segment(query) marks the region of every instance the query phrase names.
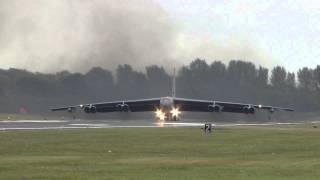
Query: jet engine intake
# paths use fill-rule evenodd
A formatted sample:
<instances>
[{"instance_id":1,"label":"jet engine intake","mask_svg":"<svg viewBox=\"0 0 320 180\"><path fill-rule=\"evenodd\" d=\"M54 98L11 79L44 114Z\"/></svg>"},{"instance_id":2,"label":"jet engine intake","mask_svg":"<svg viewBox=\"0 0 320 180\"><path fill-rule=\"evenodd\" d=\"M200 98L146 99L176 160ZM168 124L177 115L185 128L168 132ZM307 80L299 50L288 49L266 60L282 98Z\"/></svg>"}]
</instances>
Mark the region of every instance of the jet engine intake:
<instances>
[{"instance_id":1,"label":"jet engine intake","mask_svg":"<svg viewBox=\"0 0 320 180\"><path fill-rule=\"evenodd\" d=\"M269 111L271 114L275 112L275 110L276 109L272 108L270 109L269 110Z\"/></svg>"},{"instance_id":2,"label":"jet engine intake","mask_svg":"<svg viewBox=\"0 0 320 180\"><path fill-rule=\"evenodd\" d=\"M254 114L255 110L254 107L253 107L250 105L248 106L243 107L243 109L244 113L249 114Z\"/></svg>"},{"instance_id":3,"label":"jet engine intake","mask_svg":"<svg viewBox=\"0 0 320 180\"><path fill-rule=\"evenodd\" d=\"M122 112L128 112L130 109L128 104L119 104L117 105L116 106L116 110Z\"/></svg>"},{"instance_id":4,"label":"jet engine intake","mask_svg":"<svg viewBox=\"0 0 320 180\"><path fill-rule=\"evenodd\" d=\"M97 108L94 106L91 105L89 106L84 107L84 111L87 113L96 113L97 112Z\"/></svg>"},{"instance_id":5,"label":"jet engine intake","mask_svg":"<svg viewBox=\"0 0 320 180\"><path fill-rule=\"evenodd\" d=\"M208 107L208 111L211 112L221 112L222 108L221 106L217 105L209 105Z\"/></svg>"}]
</instances>

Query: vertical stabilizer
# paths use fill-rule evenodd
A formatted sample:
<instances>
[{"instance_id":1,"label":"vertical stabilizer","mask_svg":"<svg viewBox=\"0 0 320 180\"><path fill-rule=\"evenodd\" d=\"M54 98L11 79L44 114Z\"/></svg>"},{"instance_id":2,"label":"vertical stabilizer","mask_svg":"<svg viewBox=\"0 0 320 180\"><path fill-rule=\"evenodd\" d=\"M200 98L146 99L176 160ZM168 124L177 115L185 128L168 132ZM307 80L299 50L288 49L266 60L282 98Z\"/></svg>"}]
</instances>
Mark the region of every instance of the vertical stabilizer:
<instances>
[{"instance_id":1,"label":"vertical stabilizer","mask_svg":"<svg viewBox=\"0 0 320 180\"><path fill-rule=\"evenodd\" d=\"M172 80L172 97L175 97L176 95L176 72L175 68L174 68Z\"/></svg>"}]
</instances>

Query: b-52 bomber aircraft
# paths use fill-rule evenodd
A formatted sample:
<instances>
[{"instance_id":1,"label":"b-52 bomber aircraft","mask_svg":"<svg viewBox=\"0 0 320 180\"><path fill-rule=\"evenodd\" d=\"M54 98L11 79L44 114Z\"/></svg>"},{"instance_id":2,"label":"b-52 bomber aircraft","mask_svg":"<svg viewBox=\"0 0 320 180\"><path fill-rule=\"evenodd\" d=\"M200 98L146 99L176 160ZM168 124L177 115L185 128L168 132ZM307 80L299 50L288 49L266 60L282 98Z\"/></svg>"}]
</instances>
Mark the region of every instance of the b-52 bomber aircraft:
<instances>
[{"instance_id":1,"label":"b-52 bomber aircraft","mask_svg":"<svg viewBox=\"0 0 320 180\"><path fill-rule=\"evenodd\" d=\"M82 109L86 113L96 113L119 112L142 112L151 111L155 112L157 119L162 120L170 121L174 121L181 120L179 116L182 111L201 112L230 112L235 113L254 114L256 110L266 110L272 113L279 110L288 111L294 111L293 109L289 108L250 104L229 102L210 100L189 99L183 98L179 98L175 96L176 92L175 73L174 71L172 90L172 96L156 98L145 99L116 101L97 103L84 104L72 106L68 106L50 109L53 111L65 111L72 112L78 108Z\"/></svg>"}]
</instances>

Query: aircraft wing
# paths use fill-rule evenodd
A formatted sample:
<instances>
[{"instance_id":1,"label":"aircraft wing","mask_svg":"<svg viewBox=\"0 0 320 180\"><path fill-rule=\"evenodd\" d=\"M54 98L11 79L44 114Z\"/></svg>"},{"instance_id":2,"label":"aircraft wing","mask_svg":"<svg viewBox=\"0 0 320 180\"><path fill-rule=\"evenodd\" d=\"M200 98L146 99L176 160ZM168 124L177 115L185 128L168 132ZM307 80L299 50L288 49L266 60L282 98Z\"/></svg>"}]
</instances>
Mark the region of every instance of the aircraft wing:
<instances>
[{"instance_id":1,"label":"aircraft wing","mask_svg":"<svg viewBox=\"0 0 320 180\"><path fill-rule=\"evenodd\" d=\"M222 112L245 113L254 113L256 109L269 110L267 111L273 112L279 110L289 111L293 111L293 109L272 106L258 105L242 103L227 102L219 101L202 100L194 99L176 98L172 98L174 106L178 108L181 111L187 111L210 112ZM98 103L86 104L81 105L60 107L51 109L53 111L67 111L71 112L79 108L84 110L86 113L107 112L132 112L155 111L160 107L161 98L154 98L150 99L129 100L119 101L115 101Z\"/></svg>"},{"instance_id":2,"label":"aircraft wing","mask_svg":"<svg viewBox=\"0 0 320 180\"><path fill-rule=\"evenodd\" d=\"M178 106L180 111L191 111L206 112L210 112L214 111L219 112L224 112L245 113L254 113L254 110L257 109L270 110L268 111L273 112L279 110L290 111L294 111L293 109L289 108L276 107L272 106L257 105L241 103L217 101L201 100L193 99L175 98L174 101L176 106Z\"/></svg>"},{"instance_id":3,"label":"aircraft wing","mask_svg":"<svg viewBox=\"0 0 320 180\"><path fill-rule=\"evenodd\" d=\"M103 112L108 112L127 111L136 112L151 111L155 111L160 105L160 98L153 98L151 99L130 100L120 101L103 102L99 103L85 104L73 106L69 106L54 108L50 109L53 111L68 111L70 112L79 108L84 110L84 111L88 113Z\"/></svg>"}]
</instances>

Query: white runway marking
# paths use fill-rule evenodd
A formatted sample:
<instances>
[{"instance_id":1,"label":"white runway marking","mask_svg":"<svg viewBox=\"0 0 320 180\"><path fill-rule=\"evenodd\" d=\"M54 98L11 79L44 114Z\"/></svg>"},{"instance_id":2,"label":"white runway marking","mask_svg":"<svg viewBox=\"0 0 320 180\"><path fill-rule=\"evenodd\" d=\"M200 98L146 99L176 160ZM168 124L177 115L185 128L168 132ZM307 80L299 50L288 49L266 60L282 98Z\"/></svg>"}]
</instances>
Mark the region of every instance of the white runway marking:
<instances>
[{"instance_id":1,"label":"white runway marking","mask_svg":"<svg viewBox=\"0 0 320 180\"><path fill-rule=\"evenodd\" d=\"M70 124L68 125L75 126L89 126L94 124Z\"/></svg>"},{"instance_id":2,"label":"white runway marking","mask_svg":"<svg viewBox=\"0 0 320 180\"><path fill-rule=\"evenodd\" d=\"M161 125L164 124L162 125L177 126L202 126L206 123L163 123L159 122L161 123L153 123L157 125Z\"/></svg>"},{"instance_id":3,"label":"white runway marking","mask_svg":"<svg viewBox=\"0 0 320 180\"><path fill-rule=\"evenodd\" d=\"M307 124L305 123L281 123L271 122L269 123L239 123L221 124L216 124L212 123L213 126L220 127L225 127L242 126L266 126L283 125L298 125ZM196 126L194 127L200 126L204 126L205 123L165 123L167 122L161 123L162 122L158 123L153 123L160 126L162 125L175 126L189 126L191 127ZM313 122L311 123L315 123L317 122Z\"/></svg>"},{"instance_id":4,"label":"white runway marking","mask_svg":"<svg viewBox=\"0 0 320 180\"><path fill-rule=\"evenodd\" d=\"M140 125L142 126L136 125L138 126L109 126L109 128L160 128L160 126L150 125L151 126L145 125L147 126Z\"/></svg>"},{"instance_id":5,"label":"white runway marking","mask_svg":"<svg viewBox=\"0 0 320 180\"><path fill-rule=\"evenodd\" d=\"M106 127L110 125L107 124L68 124L71 126L93 126L102 127Z\"/></svg>"},{"instance_id":6,"label":"white runway marking","mask_svg":"<svg viewBox=\"0 0 320 180\"><path fill-rule=\"evenodd\" d=\"M212 124L215 126L220 127L218 126L222 127L226 127L239 126L267 126L282 125L298 125L307 124L305 123L264 123L258 124L260 123L252 124L254 123L250 123L246 124Z\"/></svg>"}]
</instances>

